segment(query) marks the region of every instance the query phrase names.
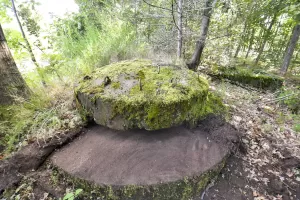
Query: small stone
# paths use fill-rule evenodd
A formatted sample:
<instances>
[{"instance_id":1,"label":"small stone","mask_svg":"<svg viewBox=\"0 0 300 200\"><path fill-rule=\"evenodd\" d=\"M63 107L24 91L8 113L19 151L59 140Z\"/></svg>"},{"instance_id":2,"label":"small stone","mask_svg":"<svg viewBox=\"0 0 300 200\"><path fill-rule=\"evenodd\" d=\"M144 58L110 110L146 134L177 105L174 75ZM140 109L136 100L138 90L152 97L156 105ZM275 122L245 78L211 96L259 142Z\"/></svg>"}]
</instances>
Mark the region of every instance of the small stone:
<instances>
[{"instance_id":1,"label":"small stone","mask_svg":"<svg viewBox=\"0 0 300 200\"><path fill-rule=\"evenodd\" d=\"M239 116L233 116L233 118L235 121L239 122L243 119Z\"/></svg>"}]
</instances>

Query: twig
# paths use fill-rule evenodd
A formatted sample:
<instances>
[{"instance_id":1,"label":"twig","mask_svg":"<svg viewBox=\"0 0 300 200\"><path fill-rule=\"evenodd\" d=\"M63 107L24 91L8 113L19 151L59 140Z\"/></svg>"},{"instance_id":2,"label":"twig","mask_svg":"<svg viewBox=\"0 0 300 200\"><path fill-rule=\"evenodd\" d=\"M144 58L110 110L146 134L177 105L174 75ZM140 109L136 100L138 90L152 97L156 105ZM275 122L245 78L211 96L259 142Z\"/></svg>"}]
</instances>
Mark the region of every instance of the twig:
<instances>
[{"instance_id":1,"label":"twig","mask_svg":"<svg viewBox=\"0 0 300 200\"><path fill-rule=\"evenodd\" d=\"M296 192L296 190L288 185L288 184L283 181L281 182L288 187L290 189Z\"/></svg>"},{"instance_id":2,"label":"twig","mask_svg":"<svg viewBox=\"0 0 300 200\"><path fill-rule=\"evenodd\" d=\"M20 42L18 42L18 44L27 50L28 50L28 48Z\"/></svg>"},{"instance_id":3,"label":"twig","mask_svg":"<svg viewBox=\"0 0 300 200\"><path fill-rule=\"evenodd\" d=\"M261 102L264 103L270 102L268 103L272 102L270 103L274 102L287 99L287 98L297 94L299 93L294 93L284 96L269 100Z\"/></svg>"},{"instance_id":4,"label":"twig","mask_svg":"<svg viewBox=\"0 0 300 200\"><path fill-rule=\"evenodd\" d=\"M208 40L212 40L222 38L223 37L232 36L232 34L226 34L226 35L215 37L210 39L209 37Z\"/></svg>"},{"instance_id":5,"label":"twig","mask_svg":"<svg viewBox=\"0 0 300 200\"><path fill-rule=\"evenodd\" d=\"M167 10L172 12L172 10L167 8L154 5L149 3L145 0L143 0L143 2L150 6L158 8L165 10Z\"/></svg>"}]
</instances>

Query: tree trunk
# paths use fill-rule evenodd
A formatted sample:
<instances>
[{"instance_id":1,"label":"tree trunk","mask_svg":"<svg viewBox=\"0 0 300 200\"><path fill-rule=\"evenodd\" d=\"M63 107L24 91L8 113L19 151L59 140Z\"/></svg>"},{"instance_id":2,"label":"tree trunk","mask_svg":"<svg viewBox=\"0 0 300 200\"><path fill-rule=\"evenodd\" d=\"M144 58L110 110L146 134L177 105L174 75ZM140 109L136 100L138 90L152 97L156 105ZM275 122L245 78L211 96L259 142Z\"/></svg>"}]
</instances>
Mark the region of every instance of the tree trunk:
<instances>
[{"instance_id":1,"label":"tree trunk","mask_svg":"<svg viewBox=\"0 0 300 200\"><path fill-rule=\"evenodd\" d=\"M20 96L24 98L28 98L30 93L30 91L20 73L16 65L8 47L6 41L2 28L0 23L0 105L8 105L13 103L15 99L14 97L16 96Z\"/></svg>"},{"instance_id":2,"label":"tree trunk","mask_svg":"<svg viewBox=\"0 0 300 200\"><path fill-rule=\"evenodd\" d=\"M37 71L41 79L43 86L46 87L45 77L44 76L38 63L34 54L31 46L29 42L23 29L23 27L18 16L14 1L15 0L11 0L13 11L19 26L21 32L26 44L26 48L30 55L32 61L36 67L37 69Z\"/></svg>"},{"instance_id":3,"label":"tree trunk","mask_svg":"<svg viewBox=\"0 0 300 200\"><path fill-rule=\"evenodd\" d=\"M22 25L18 16L14 1L15 0L11 0L13 11L15 15L17 21L21 32L26 44L26 48L28 51L31 57L32 62L36 65L37 68L41 67L38 64L34 54L31 46L29 42L23 29Z\"/></svg>"},{"instance_id":4,"label":"tree trunk","mask_svg":"<svg viewBox=\"0 0 300 200\"><path fill-rule=\"evenodd\" d=\"M178 0L177 4L178 6L178 36L177 53L177 57L180 58L181 58L182 54L182 50L183 36L183 27L182 18L183 20L182 12L183 0Z\"/></svg>"},{"instance_id":5,"label":"tree trunk","mask_svg":"<svg viewBox=\"0 0 300 200\"><path fill-rule=\"evenodd\" d=\"M287 49L284 57L282 66L280 71L282 72L280 73L284 75L287 72L288 68L289 65L295 48L298 40L299 39L300 31L300 24L299 24L295 26Z\"/></svg>"},{"instance_id":6,"label":"tree trunk","mask_svg":"<svg viewBox=\"0 0 300 200\"><path fill-rule=\"evenodd\" d=\"M270 23L265 35L263 38L263 40L262 44L259 49L258 55L255 61L255 66L258 63L262 54L267 41L271 32L271 30L275 22L277 17L277 13L275 13L271 21L271 23Z\"/></svg>"},{"instance_id":7,"label":"tree trunk","mask_svg":"<svg viewBox=\"0 0 300 200\"><path fill-rule=\"evenodd\" d=\"M210 22L210 18L212 14L213 7L217 0L206 0L205 5L205 7L202 19L201 29L201 33L199 39L196 43L196 48L193 55L191 59L187 64L188 68L195 71L200 63L200 61L203 51L208 32Z\"/></svg>"},{"instance_id":8,"label":"tree trunk","mask_svg":"<svg viewBox=\"0 0 300 200\"><path fill-rule=\"evenodd\" d=\"M245 58L248 58L250 52L252 48L253 43L255 34L255 30L253 27L250 40L247 52Z\"/></svg>"},{"instance_id":9,"label":"tree trunk","mask_svg":"<svg viewBox=\"0 0 300 200\"><path fill-rule=\"evenodd\" d=\"M234 58L237 58L242 45L243 39L244 41L245 32L247 28L247 20L245 20L245 22L241 38L239 39L239 43L235 53Z\"/></svg>"}]
</instances>

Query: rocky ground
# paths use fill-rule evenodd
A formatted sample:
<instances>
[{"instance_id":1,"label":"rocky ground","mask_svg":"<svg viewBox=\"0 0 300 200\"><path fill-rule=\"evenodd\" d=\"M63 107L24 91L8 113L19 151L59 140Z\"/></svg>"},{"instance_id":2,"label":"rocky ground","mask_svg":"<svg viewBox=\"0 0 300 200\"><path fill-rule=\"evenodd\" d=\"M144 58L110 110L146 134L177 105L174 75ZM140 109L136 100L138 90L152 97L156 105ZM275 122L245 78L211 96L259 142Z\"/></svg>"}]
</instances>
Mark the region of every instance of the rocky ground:
<instances>
[{"instance_id":1,"label":"rocky ground","mask_svg":"<svg viewBox=\"0 0 300 200\"><path fill-rule=\"evenodd\" d=\"M226 166L222 171L219 177L209 185L204 193L198 199L225 199L229 200L234 199L248 199L263 200L270 199L274 200L289 199L300 199L300 134L295 132L292 127L294 121L292 113L284 107L280 106L276 100L276 93L268 92L264 93L250 89L247 89L227 83L213 82L210 88L222 96L230 111L230 123L236 127L242 135L242 145L239 152L236 152L228 161Z\"/></svg>"},{"instance_id":2,"label":"rocky ground","mask_svg":"<svg viewBox=\"0 0 300 200\"><path fill-rule=\"evenodd\" d=\"M241 87L224 82L211 82L211 90L221 95L229 109L228 121L239 130L242 135L242 144L237 152L228 160L227 164L217 179L212 181L201 195L193 200L225 199L229 200L242 199L269 200L291 199L295 200L300 199L300 134L293 131L293 123L295 119L291 113L284 107L280 106L276 100L276 93L268 92L264 93L254 90ZM37 171L30 171L25 174L19 174L17 166L11 167L12 178L17 177L21 182L15 184L12 190L6 191L6 195L11 194L12 199L54 199L62 197L67 193L70 194L77 189L71 184L65 184L59 181L55 173L44 161L36 164L37 168L42 165ZM53 144L47 147L52 149L62 145L62 143L54 141ZM48 150L44 150L44 154L40 154L41 150L35 153L41 157L48 154ZM20 166L21 160L26 163L22 157L18 163ZM30 151L30 155L36 155ZM6 175L10 173L5 171Z\"/></svg>"}]
</instances>

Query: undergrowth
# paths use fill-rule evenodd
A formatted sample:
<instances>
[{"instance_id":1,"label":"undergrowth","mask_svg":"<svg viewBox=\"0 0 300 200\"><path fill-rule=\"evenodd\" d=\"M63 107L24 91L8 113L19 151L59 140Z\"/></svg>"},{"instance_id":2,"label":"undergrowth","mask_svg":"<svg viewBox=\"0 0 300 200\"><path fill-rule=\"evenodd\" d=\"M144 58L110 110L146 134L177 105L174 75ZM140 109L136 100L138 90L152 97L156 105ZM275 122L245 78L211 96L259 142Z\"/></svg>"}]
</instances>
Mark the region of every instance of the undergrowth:
<instances>
[{"instance_id":1,"label":"undergrowth","mask_svg":"<svg viewBox=\"0 0 300 200\"><path fill-rule=\"evenodd\" d=\"M51 52L43 55L43 60L48 60L48 66L39 69L39 73L36 71L27 72L24 76L27 83L33 92L29 100L22 99L16 97L16 103L10 106L0 107L0 154L5 146L5 155L16 150L21 146L36 139L46 139L53 136L58 133L80 126L83 122L75 107L73 87L77 80L97 67L101 67L110 63L141 56L144 52L144 43L135 41L136 35L134 27L129 23L117 19L119 14L104 10L94 16L97 20L98 27L89 21L87 13L70 14L64 18L59 19L53 24L51 37L49 38L52 42L53 48ZM42 74L47 87L43 87L42 81L40 76Z\"/></svg>"},{"instance_id":2,"label":"undergrowth","mask_svg":"<svg viewBox=\"0 0 300 200\"><path fill-rule=\"evenodd\" d=\"M63 85L56 82L49 85L49 81L47 88L37 87L34 89L30 99L26 100L21 98L16 97L15 104L8 106L1 106L0 111L0 145L4 146L5 148L4 154L8 154L13 151L18 150L20 147L38 139L46 140L58 134L82 125L83 123L74 104L73 89L68 85ZM32 81L31 86L36 85Z\"/></svg>"}]
</instances>

